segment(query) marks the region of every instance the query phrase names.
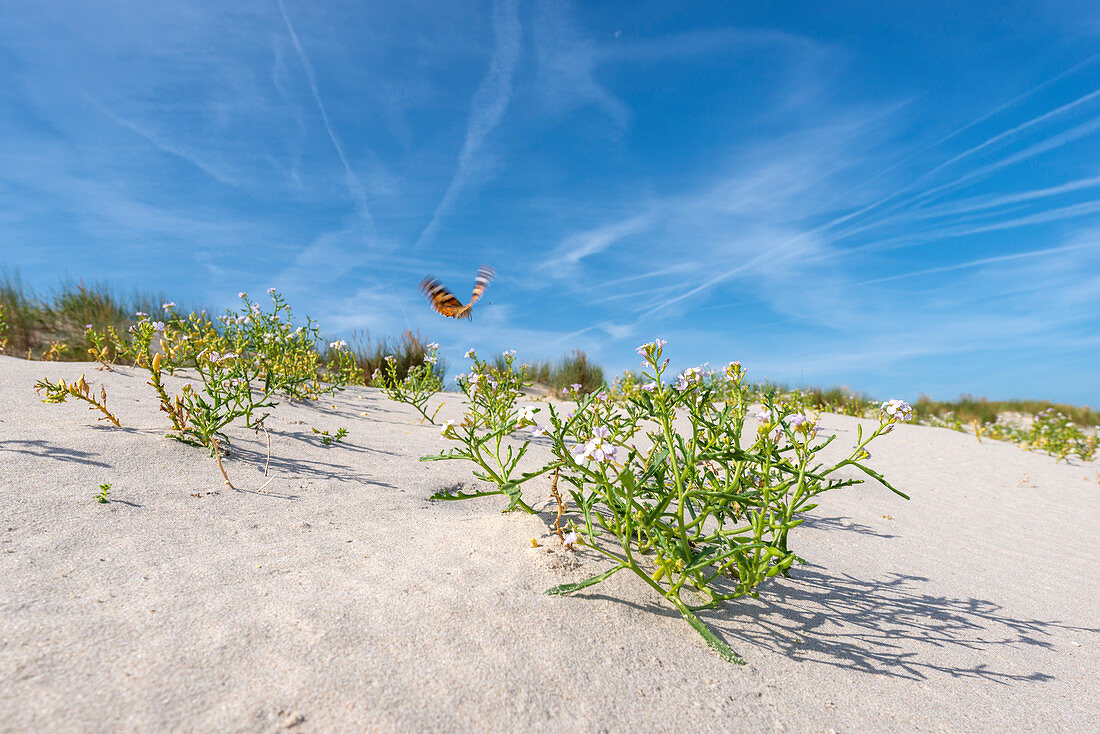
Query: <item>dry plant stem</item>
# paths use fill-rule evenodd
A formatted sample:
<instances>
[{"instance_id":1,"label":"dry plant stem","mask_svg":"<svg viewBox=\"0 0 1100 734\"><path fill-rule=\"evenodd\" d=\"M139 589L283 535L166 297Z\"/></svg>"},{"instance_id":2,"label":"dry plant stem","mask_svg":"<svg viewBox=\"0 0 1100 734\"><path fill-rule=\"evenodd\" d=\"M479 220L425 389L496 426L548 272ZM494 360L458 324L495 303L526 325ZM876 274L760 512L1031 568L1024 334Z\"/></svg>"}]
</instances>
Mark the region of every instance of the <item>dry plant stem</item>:
<instances>
[{"instance_id":1,"label":"dry plant stem","mask_svg":"<svg viewBox=\"0 0 1100 734\"><path fill-rule=\"evenodd\" d=\"M213 446L213 456L218 462L218 471L220 471L223 479L226 480L226 485L232 490L237 489L229 479L229 474L226 473L226 468L222 467L221 462L221 441L216 438L212 440Z\"/></svg>"},{"instance_id":2,"label":"dry plant stem","mask_svg":"<svg viewBox=\"0 0 1100 734\"><path fill-rule=\"evenodd\" d=\"M558 481L560 473L560 468L555 470L554 476L551 483L550 492L557 504L557 514L552 528L559 538L559 539L564 544L564 534L561 525L561 521L565 508L565 504L557 488Z\"/></svg>"},{"instance_id":3,"label":"dry plant stem","mask_svg":"<svg viewBox=\"0 0 1100 734\"><path fill-rule=\"evenodd\" d=\"M256 490L258 492L262 494L275 478L273 477L268 478L269 472L271 453L271 441L270 434L261 421L255 428L258 430L263 428L267 442L267 456L265 462L265 470L264 475L267 481Z\"/></svg>"}]
</instances>

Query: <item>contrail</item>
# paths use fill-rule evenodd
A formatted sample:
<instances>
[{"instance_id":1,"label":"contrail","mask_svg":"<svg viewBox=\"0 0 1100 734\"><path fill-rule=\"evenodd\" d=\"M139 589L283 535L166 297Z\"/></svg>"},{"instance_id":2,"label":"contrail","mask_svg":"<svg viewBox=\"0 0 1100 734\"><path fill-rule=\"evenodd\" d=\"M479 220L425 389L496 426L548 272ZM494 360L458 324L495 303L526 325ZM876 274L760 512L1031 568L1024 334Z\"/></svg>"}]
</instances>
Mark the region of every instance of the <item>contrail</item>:
<instances>
[{"instance_id":1,"label":"contrail","mask_svg":"<svg viewBox=\"0 0 1100 734\"><path fill-rule=\"evenodd\" d=\"M374 221L369 208L367 196L361 182L350 166L341 143L334 131L321 98L313 69L305 54L293 25L286 11L283 0L276 0L286 26L306 75L314 99L320 112L327 133L345 169L345 181L361 216L367 226L369 235L373 238L375 231Z\"/></svg>"},{"instance_id":2,"label":"contrail","mask_svg":"<svg viewBox=\"0 0 1100 734\"><path fill-rule=\"evenodd\" d=\"M493 25L496 43L487 73L474 96L464 144L459 156L457 169L446 192L434 211L432 218L421 234L416 244L418 248L433 239L438 232L442 221L453 209L461 191L471 183L473 176L473 163L486 138L501 122L510 102L512 82L520 51L522 27L519 20L516 0L497 0L493 10Z\"/></svg>"}]
</instances>

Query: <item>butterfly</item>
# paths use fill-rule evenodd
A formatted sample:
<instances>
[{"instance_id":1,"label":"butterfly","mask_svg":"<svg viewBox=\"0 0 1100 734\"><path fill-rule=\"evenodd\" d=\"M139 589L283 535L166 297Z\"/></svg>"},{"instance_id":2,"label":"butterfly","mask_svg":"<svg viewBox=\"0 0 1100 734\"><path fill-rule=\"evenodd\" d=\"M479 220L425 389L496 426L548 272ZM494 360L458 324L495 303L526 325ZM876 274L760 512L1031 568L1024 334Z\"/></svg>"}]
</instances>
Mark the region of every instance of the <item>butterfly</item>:
<instances>
[{"instance_id":1,"label":"butterfly","mask_svg":"<svg viewBox=\"0 0 1100 734\"><path fill-rule=\"evenodd\" d=\"M471 298L469 303L464 305L444 286L437 280L429 276L424 278L420 284L420 289L428 298L433 308L444 316L455 318L470 318L473 304L480 298L495 274L494 269L486 265L481 265L476 276Z\"/></svg>"}]
</instances>

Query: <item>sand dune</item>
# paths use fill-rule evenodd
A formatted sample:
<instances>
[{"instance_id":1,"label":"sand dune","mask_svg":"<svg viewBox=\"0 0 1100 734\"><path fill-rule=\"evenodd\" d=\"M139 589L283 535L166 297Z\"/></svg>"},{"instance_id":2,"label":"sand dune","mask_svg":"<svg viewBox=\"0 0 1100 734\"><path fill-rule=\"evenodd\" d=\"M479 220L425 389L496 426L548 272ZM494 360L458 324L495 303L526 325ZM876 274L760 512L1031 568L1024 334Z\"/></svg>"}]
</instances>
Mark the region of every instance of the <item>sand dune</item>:
<instances>
[{"instance_id":1,"label":"sand dune","mask_svg":"<svg viewBox=\"0 0 1100 734\"><path fill-rule=\"evenodd\" d=\"M164 438L167 423L140 371L96 372L93 365L40 363L0 356L0 731L671 731L1088 730L1099 709L1100 537L1100 464L1057 463L1050 457L940 429L906 425L874 443L872 464L913 498L908 502L871 483L828 494L791 546L813 564L762 587L760 600L745 599L700 616L749 663L741 668L722 661L660 598L625 574L570 598L546 597L545 588L592 574L603 564L591 551L568 552L548 535L545 484L534 482L525 497L544 515L500 514L501 497L450 503L427 500L440 487L474 483L466 463L416 461L447 446L435 429L373 389L355 388L315 403L282 403L271 417L274 481L265 495L247 491L263 483L264 439L238 427L226 469L241 491L227 490L206 452ZM80 377L105 386L123 429L106 426L81 404L46 405L31 388L38 377ZM828 415L822 425L850 445L857 419ZM310 428L350 430L345 443L323 447ZM457 396L446 396L440 419L461 414ZM113 483L108 505L92 500L101 482Z\"/></svg>"}]
</instances>

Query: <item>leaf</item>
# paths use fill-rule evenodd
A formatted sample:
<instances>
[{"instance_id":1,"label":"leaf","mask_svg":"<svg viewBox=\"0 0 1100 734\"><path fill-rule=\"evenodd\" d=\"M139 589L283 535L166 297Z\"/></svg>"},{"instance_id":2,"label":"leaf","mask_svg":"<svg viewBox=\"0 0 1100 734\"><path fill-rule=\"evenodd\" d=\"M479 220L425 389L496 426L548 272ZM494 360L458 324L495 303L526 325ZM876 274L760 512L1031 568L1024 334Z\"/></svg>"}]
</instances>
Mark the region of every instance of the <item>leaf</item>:
<instances>
[{"instance_id":1,"label":"leaf","mask_svg":"<svg viewBox=\"0 0 1100 734\"><path fill-rule=\"evenodd\" d=\"M441 452L439 455L431 455L419 457L419 461L423 462L426 461L434 461L467 458L465 455Z\"/></svg>"},{"instance_id":2,"label":"leaf","mask_svg":"<svg viewBox=\"0 0 1100 734\"><path fill-rule=\"evenodd\" d=\"M618 565L602 573L584 580L580 582L564 584L550 588L544 592L547 595L565 595L596 584L605 580L626 566Z\"/></svg>"},{"instance_id":3,"label":"leaf","mask_svg":"<svg viewBox=\"0 0 1100 734\"><path fill-rule=\"evenodd\" d=\"M909 501L909 496L894 487L879 473L857 462L849 462L854 466L858 468L870 476L876 479L890 490L896 494Z\"/></svg>"},{"instance_id":4,"label":"leaf","mask_svg":"<svg viewBox=\"0 0 1100 734\"><path fill-rule=\"evenodd\" d=\"M500 490L466 492L456 489L452 491L443 490L430 496L430 499L450 501L497 495L504 493Z\"/></svg>"},{"instance_id":5,"label":"leaf","mask_svg":"<svg viewBox=\"0 0 1100 734\"><path fill-rule=\"evenodd\" d=\"M683 617L704 639L707 645L713 649L728 662L739 665L745 665L745 661L734 653L726 643L719 638L682 603L677 600L672 600L680 610Z\"/></svg>"}]
</instances>

